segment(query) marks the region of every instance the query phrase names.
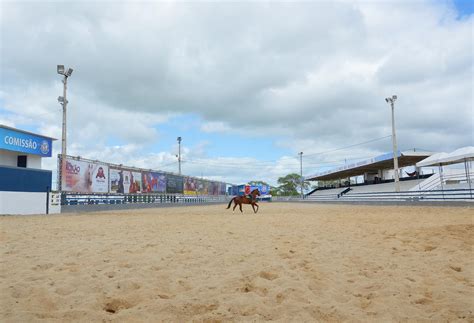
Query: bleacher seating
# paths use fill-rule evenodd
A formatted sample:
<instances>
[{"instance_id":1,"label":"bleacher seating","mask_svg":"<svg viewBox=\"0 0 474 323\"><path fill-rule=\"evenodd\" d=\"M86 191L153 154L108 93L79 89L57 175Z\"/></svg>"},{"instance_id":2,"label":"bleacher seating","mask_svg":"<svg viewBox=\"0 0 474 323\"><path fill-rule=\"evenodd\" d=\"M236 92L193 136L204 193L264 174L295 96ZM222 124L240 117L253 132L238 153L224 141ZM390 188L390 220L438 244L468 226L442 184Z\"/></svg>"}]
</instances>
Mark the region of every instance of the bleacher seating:
<instances>
[{"instance_id":1,"label":"bleacher seating","mask_svg":"<svg viewBox=\"0 0 474 323\"><path fill-rule=\"evenodd\" d=\"M368 185L356 186L352 187L352 190L345 195L349 195L361 193L384 192L395 192L395 182L390 182L388 183ZM421 182L425 179L415 179L417 180L400 181L400 191L408 191L412 188L417 186Z\"/></svg>"},{"instance_id":2,"label":"bleacher seating","mask_svg":"<svg viewBox=\"0 0 474 323\"><path fill-rule=\"evenodd\" d=\"M306 200L330 200L337 199L338 197L343 191L347 189L347 187L341 187L339 188L327 189L317 190L315 191L311 194L306 197Z\"/></svg>"},{"instance_id":3,"label":"bleacher seating","mask_svg":"<svg viewBox=\"0 0 474 323\"><path fill-rule=\"evenodd\" d=\"M468 189L470 188L469 183L465 182L467 183L446 184L444 185L444 189L448 190L457 189ZM474 183L471 183L471 187L474 188ZM441 186L440 186L436 188L439 189L441 189Z\"/></svg>"},{"instance_id":4,"label":"bleacher seating","mask_svg":"<svg viewBox=\"0 0 474 323\"><path fill-rule=\"evenodd\" d=\"M367 193L368 194L372 193L395 192L395 182L390 182L388 183L364 185L359 185L351 186L349 191L347 187L342 187L330 189L325 189L317 190L312 193L305 198L306 201L320 201L343 200L349 200L363 198L368 197ZM409 191L413 187L417 186L421 182L425 179L416 179L410 180L400 181L400 191Z\"/></svg>"}]
</instances>

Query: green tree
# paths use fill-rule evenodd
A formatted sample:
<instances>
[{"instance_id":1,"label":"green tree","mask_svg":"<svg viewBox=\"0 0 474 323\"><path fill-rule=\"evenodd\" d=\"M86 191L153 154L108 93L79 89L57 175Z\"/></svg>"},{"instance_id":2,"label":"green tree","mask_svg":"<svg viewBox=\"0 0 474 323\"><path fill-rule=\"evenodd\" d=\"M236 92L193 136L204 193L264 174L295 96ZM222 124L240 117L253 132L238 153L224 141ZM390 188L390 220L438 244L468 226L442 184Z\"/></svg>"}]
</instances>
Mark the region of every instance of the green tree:
<instances>
[{"instance_id":1,"label":"green tree","mask_svg":"<svg viewBox=\"0 0 474 323\"><path fill-rule=\"evenodd\" d=\"M279 191L279 195L288 196L295 196L300 195L301 189L301 179L300 175L295 173L292 173L278 179L279 188L278 186ZM303 189L306 190L310 187L310 183L308 181L304 181L303 184Z\"/></svg>"},{"instance_id":2,"label":"green tree","mask_svg":"<svg viewBox=\"0 0 474 323\"><path fill-rule=\"evenodd\" d=\"M271 187L270 192L271 195L274 196L280 196L281 194L281 192L279 188L277 187Z\"/></svg>"}]
</instances>

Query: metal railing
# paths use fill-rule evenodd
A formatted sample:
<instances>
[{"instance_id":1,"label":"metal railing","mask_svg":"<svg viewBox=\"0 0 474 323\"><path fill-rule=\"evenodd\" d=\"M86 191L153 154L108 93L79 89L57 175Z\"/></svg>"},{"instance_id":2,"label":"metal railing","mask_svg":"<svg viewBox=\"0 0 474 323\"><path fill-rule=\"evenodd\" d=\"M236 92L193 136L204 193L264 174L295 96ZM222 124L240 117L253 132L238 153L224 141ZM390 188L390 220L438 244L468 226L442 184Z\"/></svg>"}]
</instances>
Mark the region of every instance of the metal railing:
<instances>
[{"instance_id":1,"label":"metal railing","mask_svg":"<svg viewBox=\"0 0 474 323\"><path fill-rule=\"evenodd\" d=\"M349 193L343 196L340 200L379 200L402 201L412 201L417 200L421 201L426 200L448 200L455 201L457 200L474 201L473 197L474 193L472 189L449 189L445 190L431 190L413 191L391 192Z\"/></svg>"},{"instance_id":2,"label":"metal railing","mask_svg":"<svg viewBox=\"0 0 474 323\"><path fill-rule=\"evenodd\" d=\"M323 195L318 197L314 196L309 196L304 199L294 196L287 197L281 196L273 197L271 201L280 202L303 202L334 201L352 201L350 202L365 201L412 201L461 201L474 202L474 189L448 189L446 190L411 191L393 192L367 192L355 193L347 192L346 194L338 196L338 194Z\"/></svg>"},{"instance_id":3,"label":"metal railing","mask_svg":"<svg viewBox=\"0 0 474 323\"><path fill-rule=\"evenodd\" d=\"M218 196L190 196L174 194L116 194L112 193L106 194L71 194L63 193L61 196L61 205L101 205L105 204L109 205L132 204L149 204L153 203L158 204L190 204L213 203L224 203L231 199L227 196L222 195Z\"/></svg>"},{"instance_id":4,"label":"metal railing","mask_svg":"<svg viewBox=\"0 0 474 323\"><path fill-rule=\"evenodd\" d=\"M463 171L459 173L451 173L453 174L446 173L441 176L437 173L430 177L426 180L420 183L411 190L415 191L430 191L443 185L446 185L446 181L463 181L467 182L468 179ZM471 182L474 182L474 176L470 176Z\"/></svg>"}]
</instances>

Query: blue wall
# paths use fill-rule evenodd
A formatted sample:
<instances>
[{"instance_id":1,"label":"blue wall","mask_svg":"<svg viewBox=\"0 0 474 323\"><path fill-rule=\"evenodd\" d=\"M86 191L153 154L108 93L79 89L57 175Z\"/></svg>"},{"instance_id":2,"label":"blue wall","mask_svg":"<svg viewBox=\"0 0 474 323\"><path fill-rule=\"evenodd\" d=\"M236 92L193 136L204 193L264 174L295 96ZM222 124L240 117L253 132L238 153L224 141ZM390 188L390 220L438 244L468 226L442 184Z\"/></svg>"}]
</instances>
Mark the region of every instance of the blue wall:
<instances>
[{"instance_id":1,"label":"blue wall","mask_svg":"<svg viewBox=\"0 0 474 323\"><path fill-rule=\"evenodd\" d=\"M47 192L48 188L51 189L52 177L52 172L48 170L41 170L25 168L10 167L0 166L0 191L32 192Z\"/></svg>"}]
</instances>

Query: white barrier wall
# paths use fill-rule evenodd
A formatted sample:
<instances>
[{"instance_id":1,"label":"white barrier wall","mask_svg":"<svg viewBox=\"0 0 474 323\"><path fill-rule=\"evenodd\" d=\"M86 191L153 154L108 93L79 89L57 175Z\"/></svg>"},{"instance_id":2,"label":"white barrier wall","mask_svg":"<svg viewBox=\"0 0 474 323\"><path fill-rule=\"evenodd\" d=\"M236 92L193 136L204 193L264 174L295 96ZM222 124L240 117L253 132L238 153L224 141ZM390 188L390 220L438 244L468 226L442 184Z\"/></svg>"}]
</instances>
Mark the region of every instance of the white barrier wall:
<instances>
[{"instance_id":1,"label":"white barrier wall","mask_svg":"<svg viewBox=\"0 0 474 323\"><path fill-rule=\"evenodd\" d=\"M56 214L61 213L61 203L60 205L61 199L61 194L57 193L50 193L49 215L50 214Z\"/></svg>"},{"instance_id":2,"label":"white barrier wall","mask_svg":"<svg viewBox=\"0 0 474 323\"><path fill-rule=\"evenodd\" d=\"M27 168L31 168L40 169L42 168L42 160L41 156L36 156L38 155L16 152L9 151L1 149L0 150L0 165L13 167L17 167L17 160L18 156L22 155L26 155L27 157Z\"/></svg>"},{"instance_id":3,"label":"white barrier wall","mask_svg":"<svg viewBox=\"0 0 474 323\"><path fill-rule=\"evenodd\" d=\"M0 191L0 215L11 214L46 214L46 203L47 193L43 192L10 192ZM50 213L60 213L60 208L53 206L53 207Z\"/></svg>"},{"instance_id":4,"label":"white barrier wall","mask_svg":"<svg viewBox=\"0 0 474 323\"><path fill-rule=\"evenodd\" d=\"M15 152L8 151L6 150L0 149L0 165L8 166L13 167L17 167L17 157L19 153Z\"/></svg>"}]
</instances>

